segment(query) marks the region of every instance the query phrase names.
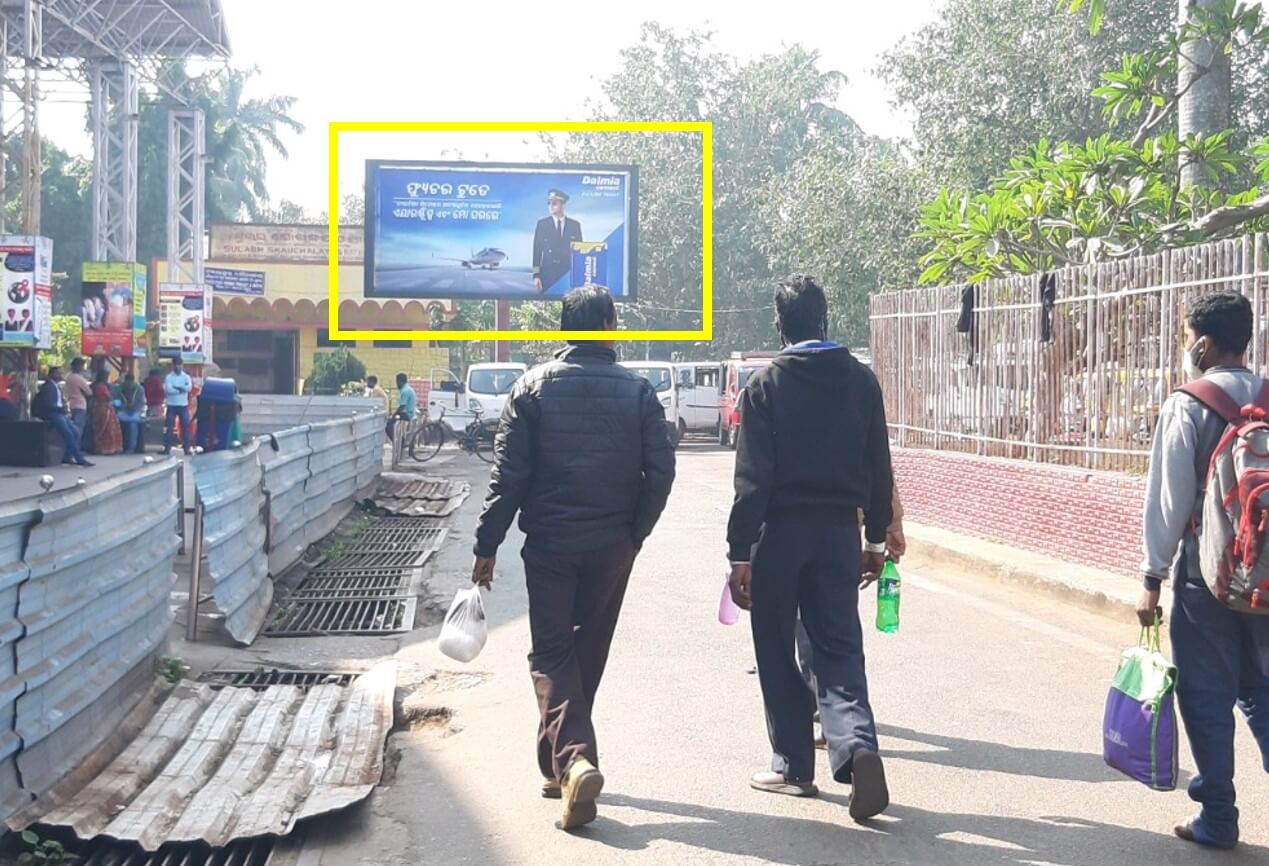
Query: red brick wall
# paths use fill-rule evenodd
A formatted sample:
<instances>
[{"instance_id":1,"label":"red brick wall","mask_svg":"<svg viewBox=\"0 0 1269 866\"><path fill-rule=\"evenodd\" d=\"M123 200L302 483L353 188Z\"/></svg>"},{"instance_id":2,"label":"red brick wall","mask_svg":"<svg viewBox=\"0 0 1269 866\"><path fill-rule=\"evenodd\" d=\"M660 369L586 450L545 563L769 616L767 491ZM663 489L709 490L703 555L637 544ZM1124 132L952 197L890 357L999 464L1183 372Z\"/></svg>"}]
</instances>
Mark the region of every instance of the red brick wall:
<instances>
[{"instance_id":1,"label":"red brick wall","mask_svg":"<svg viewBox=\"0 0 1269 866\"><path fill-rule=\"evenodd\" d=\"M1131 575L1135 574L1141 560L1141 515L1145 485L1142 477L940 451L896 448L892 454L896 477L907 518L915 522L958 531L1085 565Z\"/></svg>"}]
</instances>

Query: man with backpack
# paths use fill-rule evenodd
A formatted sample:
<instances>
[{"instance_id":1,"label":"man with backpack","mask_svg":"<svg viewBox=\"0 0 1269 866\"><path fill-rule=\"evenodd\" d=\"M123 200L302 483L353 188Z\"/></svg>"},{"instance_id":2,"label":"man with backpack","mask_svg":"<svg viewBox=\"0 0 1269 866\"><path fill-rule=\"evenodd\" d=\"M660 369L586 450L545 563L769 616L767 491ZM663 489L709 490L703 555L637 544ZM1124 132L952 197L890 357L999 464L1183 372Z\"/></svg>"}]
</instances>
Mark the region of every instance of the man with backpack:
<instances>
[{"instance_id":1,"label":"man with backpack","mask_svg":"<svg viewBox=\"0 0 1269 866\"><path fill-rule=\"evenodd\" d=\"M1269 384L1246 367L1246 351L1252 335L1253 317L1250 302L1238 293L1220 293L1201 298L1190 309L1186 324L1185 370L1191 382L1172 395L1162 408L1150 458L1144 519L1144 590L1137 612L1142 626L1152 626L1162 614L1159 604L1161 582L1171 575L1175 599L1169 628L1177 672L1176 696L1198 770L1189 787L1190 797L1201 805L1199 816L1174 828L1179 838L1214 848L1234 848L1239 834L1234 784L1234 705L1239 704L1260 748L1265 770L1269 773L1269 556L1258 558L1269 529L1269 455L1269 428L1254 426L1258 419L1269 418Z\"/></svg>"}]
</instances>

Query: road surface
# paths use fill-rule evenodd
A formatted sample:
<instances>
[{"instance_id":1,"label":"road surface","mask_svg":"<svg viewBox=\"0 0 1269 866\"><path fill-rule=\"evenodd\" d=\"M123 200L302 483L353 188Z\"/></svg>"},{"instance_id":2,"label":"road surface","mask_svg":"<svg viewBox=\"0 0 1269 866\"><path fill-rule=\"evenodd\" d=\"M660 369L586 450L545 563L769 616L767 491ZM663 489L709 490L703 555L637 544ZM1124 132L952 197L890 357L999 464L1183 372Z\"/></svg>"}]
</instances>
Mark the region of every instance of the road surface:
<instances>
[{"instance_id":1,"label":"road surface","mask_svg":"<svg viewBox=\"0 0 1269 866\"><path fill-rule=\"evenodd\" d=\"M1136 640L1137 628L964 574L910 570L905 576L901 630L897 635L866 634L871 686L894 803L885 816L865 828L851 823L846 812L848 788L831 782L822 752L819 800L798 800L755 792L746 787L750 773L766 767L769 755L747 621L731 628L717 624L732 454L691 443L680 451L679 477L667 512L636 565L596 713L606 786L598 821L573 836L554 829L559 804L539 799L535 757L535 705L527 668L526 600L515 535L503 549L488 606L493 630L482 656L466 667L443 658L434 648L435 627L414 633L399 652L415 720L389 742L389 773L368 804L310 831L306 864L744 864L1060 864L1066 866L1269 863L1269 778L1240 719L1237 744L1244 845L1232 855L1207 852L1172 838L1169 827L1192 811L1184 792L1154 793L1107 770L1100 757L1100 723L1105 695L1122 645ZM434 599L444 605L469 574L471 527L483 490L484 466L461 456L437 468L447 475L468 474L477 487L433 576ZM874 612L871 594L862 607L866 619ZM1187 779L1194 764L1182 750Z\"/></svg>"}]
</instances>

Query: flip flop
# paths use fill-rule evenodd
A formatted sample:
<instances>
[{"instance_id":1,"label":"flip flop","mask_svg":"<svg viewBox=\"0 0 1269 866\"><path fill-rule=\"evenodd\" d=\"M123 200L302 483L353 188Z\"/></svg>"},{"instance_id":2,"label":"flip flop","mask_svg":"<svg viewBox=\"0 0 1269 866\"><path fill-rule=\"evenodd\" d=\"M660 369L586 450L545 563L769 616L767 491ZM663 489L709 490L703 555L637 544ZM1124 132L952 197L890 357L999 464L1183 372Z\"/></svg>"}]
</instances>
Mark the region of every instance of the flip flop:
<instances>
[{"instance_id":1,"label":"flip flop","mask_svg":"<svg viewBox=\"0 0 1269 866\"><path fill-rule=\"evenodd\" d=\"M562 788L559 782L552 780L544 780L541 787L541 796L546 799L558 800L562 798Z\"/></svg>"},{"instance_id":2,"label":"flip flop","mask_svg":"<svg viewBox=\"0 0 1269 866\"><path fill-rule=\"evenodd\" d=\"M818 796L818 788L811 782L788 782L783 774L772 771L764 771L752 775L749 787L762 792L779 794L801 798Z\"/></svg>"}]
</instances>

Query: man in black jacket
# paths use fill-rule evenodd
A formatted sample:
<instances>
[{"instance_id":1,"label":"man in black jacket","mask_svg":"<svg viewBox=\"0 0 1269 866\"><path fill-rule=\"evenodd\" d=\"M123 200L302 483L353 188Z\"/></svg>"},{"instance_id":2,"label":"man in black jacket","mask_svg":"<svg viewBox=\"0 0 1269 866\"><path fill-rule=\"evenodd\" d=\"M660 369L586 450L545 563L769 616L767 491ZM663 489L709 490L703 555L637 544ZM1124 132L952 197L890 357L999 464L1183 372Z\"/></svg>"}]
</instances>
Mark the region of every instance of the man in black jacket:
<instances>
[{"instance_id":1,"label":"man in black jacket","mask_svg":"<svg viewBox=\"0 0 1269 866\"><path fill-rule=\"evenodd\" d=\"M752 377L740 399L741 421L735 469L735 497L728 528L732 595L741 608L749 609L760 681L774 756L771 771L755 774L750 786L764 791L802 796L815 796L813 716L816 702L802 678L794 652L794 631L799 612L811 645L820 717L835 780L852 784L850 815L860 821L883 811L890 802L867 689L858 602L860 588L873 582L883 567L887 527L892 523L892 472L882 394L874 375L844 348L825 341L828 303L813 279L799 275L776 290L777 325L784 349L771 365ZM857 514L862 508L867 542L862 555Z\"/></svg>"},{"instance_id":2,"label":"man in black jacket","mask_svg":"<svg viewBox=\"0 0 1269 866\"><path fill-rule=\"evenodd\" d=\"M591 713L634 560L665 506L674 477L674 453L668 437L663 410L650 383L617 363L612 341L572 342L551 361L530 371L517 382L508 397L497 434L491 484L477 528L473 582L490 587L496 554L517 511L527 540L522 552L528 589L532 649L529 660L540 712L538 755L545 797L565 799L561 829L572 829L595 819L595 800L603 786ZM616 330L615 306L606 288L594 286L572 290L563 301L561 329L584 331Z\"/></svg>"}]
</instances>

